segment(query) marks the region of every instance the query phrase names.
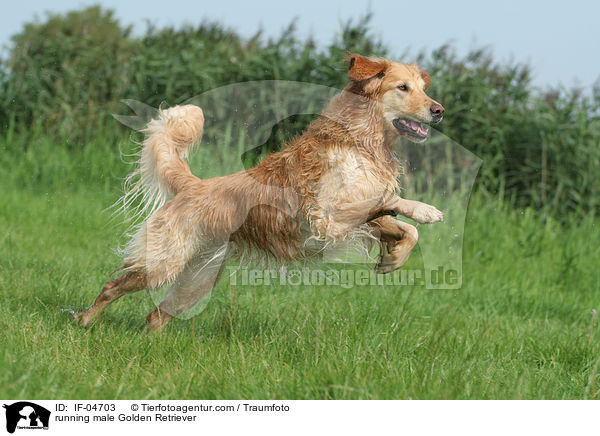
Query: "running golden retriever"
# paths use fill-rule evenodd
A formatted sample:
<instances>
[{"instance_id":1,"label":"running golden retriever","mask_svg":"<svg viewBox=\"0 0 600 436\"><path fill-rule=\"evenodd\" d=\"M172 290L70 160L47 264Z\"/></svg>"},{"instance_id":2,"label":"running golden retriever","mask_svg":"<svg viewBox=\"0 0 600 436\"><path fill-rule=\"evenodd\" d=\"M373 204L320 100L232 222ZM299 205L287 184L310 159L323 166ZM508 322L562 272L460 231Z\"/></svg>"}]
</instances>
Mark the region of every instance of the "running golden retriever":
<instances>
[{"instance_id":1,"label":"running golden retriever","mask_svg":"<svg viewBox=\"0 0 600 436\"><path fill-rule=\"evenodd\" d=\"M193 175L184 159L202 136L204 118L202 110L194 105L178 106L160 112L160 117L149 123L137 167L130 179L137 180L125 198L141 195L148 204L158 205L135 233L128 244L121 276L105 284L99 296L88 310L74 315L86 327L113 301L126 294L171 284L164 301L146 317L150 330L160 329L174 317L191 307L213 289L230 255L250 255L253 259L279 263L314 258L328 245L365 235L378 240L382 250L377 272L386 273L402 267L419 238L416 227L391 217L400 214L421 223L431 223L443 220L443 214L434 207L420 202L403 199L397 195L399 165L392 152L398 134L420 143L427 138L430 124L442 121L444 108L425 93L431 81L430 76L413 63L409 65L378 58L351 55L348 59L350 84L329 105L301 136L291 141L279 152L269 155L256 167L227 176L202 180Z\"/></svg>"}]
</instances>

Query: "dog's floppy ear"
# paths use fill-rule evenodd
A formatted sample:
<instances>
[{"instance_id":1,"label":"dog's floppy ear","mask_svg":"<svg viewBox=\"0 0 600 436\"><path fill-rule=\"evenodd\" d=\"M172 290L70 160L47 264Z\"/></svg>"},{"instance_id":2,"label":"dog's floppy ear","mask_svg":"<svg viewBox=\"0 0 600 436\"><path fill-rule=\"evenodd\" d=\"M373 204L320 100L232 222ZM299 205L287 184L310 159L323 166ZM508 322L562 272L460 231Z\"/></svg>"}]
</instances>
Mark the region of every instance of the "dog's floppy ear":
<instances>
[{"instance_id":1,"label":"dog's floppy ear","mask_svg":"<svg viewBox=\"0 0 600 436\"><path fill-rule=\"evenodd\" d=\"M347 58L349 65L348 77L352 80L359 81L368 79L378 75L383 76L388 66L388 62L382 59L371 58L355 54L351 54Z\"/></svg>"},{"instance_id":2,"label":"dog's floppy ear","mask_svg":"<svg viewBox=\"0 0 600 436\"><path fill-rule=\"evenodd\" d=\"M425 83L424 88L425 90L428 89L431 83L431 79L432 81L430 74L423 70L419 68L421 77L424 81Z\"/></svg>"}]
</instances>

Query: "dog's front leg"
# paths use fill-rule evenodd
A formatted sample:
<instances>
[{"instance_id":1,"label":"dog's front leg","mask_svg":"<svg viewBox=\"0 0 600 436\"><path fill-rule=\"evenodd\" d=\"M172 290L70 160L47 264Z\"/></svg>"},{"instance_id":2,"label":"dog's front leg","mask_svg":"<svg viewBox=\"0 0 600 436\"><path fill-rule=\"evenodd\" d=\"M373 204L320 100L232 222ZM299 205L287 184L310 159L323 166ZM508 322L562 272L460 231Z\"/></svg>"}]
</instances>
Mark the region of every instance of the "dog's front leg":
<instances>
[{"instance_id":1,"label":"dog's front leg","mask_svg":"<svg viewBox=\"0 0 600 436\"><path fill-rule=\"evenodd\" d=\"M394 216L400 213L396 205L395 199L400 197L395 197L389 201L385 201L381 198L376 198L338 205L332 215L335 221L338 223L352 228L366 223L383 216L390 215Z\"/></svg>"},{"instance_id":2,"label":"dog's front leg","mask_svg":"<svg viewBox=\"0 0 600 436\"><path fill-rule=\"evenodd\" d=\"M396 212L396 214L402 215L415 221L422 224L443 221L443 213L433 206L420 202L396 197L392 200L392 204L388 207Z\"/></svg>"},{"instance_id":3,"label":"dog's front leg","mask_svg":"<svg viewBox=\"0 0 600 436\"><path fill-rule=\"evenodd\" d=\"M443 220L443 214L434 207L421 202L402 199L398 195L388 199L376 198L338 205L334 210L330 210L326 213L324 218L316 218L314 226L317 234L324 235L333 239L342 237L353 228L384 216L389 215L393 216L402 215L410 218L420 223L431 223Z\"/></svg>"},{"instance_id":4,"label":"dog's front leg","mask_svg":"<svg viewBox=\"0 0 600 436\"><path fill-rule=\"evenodd\" d=\"M421 202L404 199L398 196L395 196L387 200L379 199L371 199L340 205L336 210L334 214L336 221L354 227L365 223L386 215L402 215L418 222L422 224L443 221L443 213L433 206Z\"/></svg>"},{"instance_id":5,"label":"dog's front leg","mask_svg":"<svg viewBox=\"0 0 600 436\"><path fill-rule=\"evenodd\" d=\"M402 221L393 218L389 216L384 216L374 220L369 223L373 229L375 235L379 237L381 250L381 256L377 268L377 273L388 273L403 266L408 259L412 250L418 242L418 231L414 226Z\"/></svg>"}]
</instances>

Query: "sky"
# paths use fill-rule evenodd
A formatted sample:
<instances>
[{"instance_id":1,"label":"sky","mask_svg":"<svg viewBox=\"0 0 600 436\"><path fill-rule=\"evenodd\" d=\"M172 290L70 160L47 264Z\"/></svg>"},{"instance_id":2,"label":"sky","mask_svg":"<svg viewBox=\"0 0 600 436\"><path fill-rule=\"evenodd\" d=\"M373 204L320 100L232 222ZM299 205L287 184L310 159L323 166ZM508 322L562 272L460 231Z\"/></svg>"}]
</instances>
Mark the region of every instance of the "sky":
<instances>
[{"instance_id":1,"label":"sky","mask_svg":"<svg viewBox=\"0 0 600 436\"><path fill-rule=\"evenodd\" d=\"M7 46L10 42L10 36L20 31L24 23L33 20L35 16L44 18L44 11L62 12L95 4L99 4L114 10L123 24L133 24L136 32L142 33L146 19L158 26L200 22L204 19L217 20L237 30L244 36L252 36L260 26L267 36L276 36L296 17L299 36L312 35L318 43L328 44L339 31L341 21L362 16L369 9L373 14L372 27L394 54L408 53L408 61L422 49L431 50L451 41L460 55L475 47L490 46L498 60L511 60L529 63L533 68L534 85L541 87L551 86L555 88L578 86L588 91L600 75L600 1L493 1L473 0L451 1L427 0L412 1L314 0L289 1L255 0L245 2L192 0L147 0L143 1L109 0L90 1L80 0L24 0L12 3L0 16L0 46Z\"/></svg>"}]
</instances>

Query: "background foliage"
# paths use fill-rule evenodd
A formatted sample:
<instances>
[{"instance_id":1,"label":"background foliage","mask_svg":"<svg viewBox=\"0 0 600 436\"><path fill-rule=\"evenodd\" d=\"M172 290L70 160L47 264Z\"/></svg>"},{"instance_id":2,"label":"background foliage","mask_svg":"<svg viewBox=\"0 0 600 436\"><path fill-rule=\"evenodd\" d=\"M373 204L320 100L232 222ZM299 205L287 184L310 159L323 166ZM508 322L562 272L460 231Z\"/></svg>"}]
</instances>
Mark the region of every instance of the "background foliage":
<instances>
[{"instance_id":1,"label":"background foliage","mask_svg":"<svg viewBox=\"0 0 600 436\"><path fill-rule=\"evenodd\" d=\"M9 56L2 60L0 83L0 127L10 137L18 136L19 140L6 142L9 154L51 139L56 153L82 153L102 135L109 148L130 134L109 115L124 112L123 98L139 100L155 107L162 103L176 104L208 90L229 84L253 80L280 79L309 82L340 88L347 82L343 57L349 51L372 55L396 55L369 28L369 16L343 24L338 36L328 45L318 45L312 40L301 40L295 35L293 24L276 39L264 39L260 32L250 38L243 38L233 30L211 22L177 28L159 28L149 25L143 35L135 36L115 19L111 11L93 7L61 15L49 14L45 19L29 23L13 38ZM477 49L462 58L448 45L429 53L422 53L416 60L435 77L430 93L447 107L447 116L441 128L445 134L482 158L483 164L477 186L481 191L504 196L523 205L531 205L557 214L569 210L579 214L596 213L600 206L600 125L598 92L583 97L578 90L555 89L537 90L532 86L530 68L525 64L495 62L489 49ZM278 130L279 140L305 126L311 117L295 117Z\"/></svg>"}]
</instances>

